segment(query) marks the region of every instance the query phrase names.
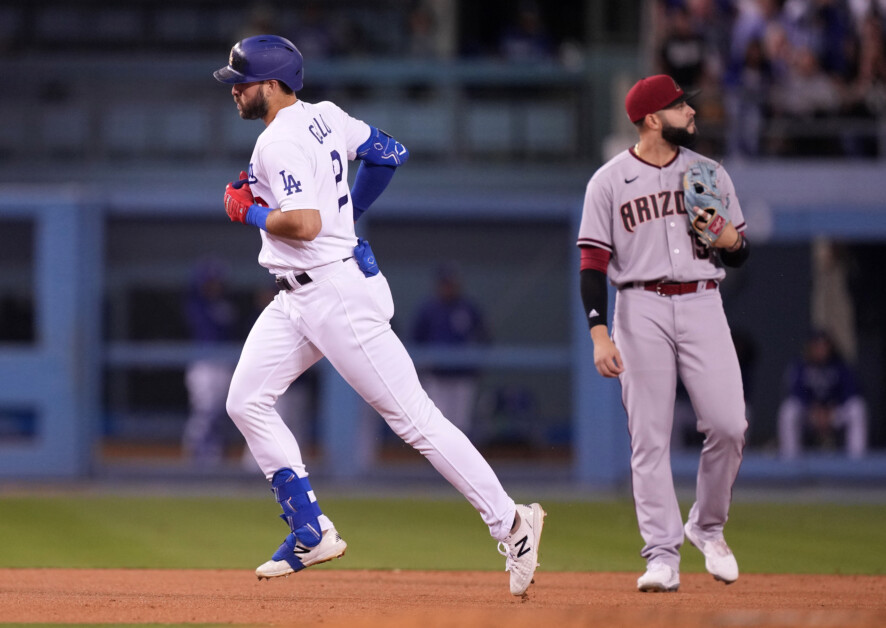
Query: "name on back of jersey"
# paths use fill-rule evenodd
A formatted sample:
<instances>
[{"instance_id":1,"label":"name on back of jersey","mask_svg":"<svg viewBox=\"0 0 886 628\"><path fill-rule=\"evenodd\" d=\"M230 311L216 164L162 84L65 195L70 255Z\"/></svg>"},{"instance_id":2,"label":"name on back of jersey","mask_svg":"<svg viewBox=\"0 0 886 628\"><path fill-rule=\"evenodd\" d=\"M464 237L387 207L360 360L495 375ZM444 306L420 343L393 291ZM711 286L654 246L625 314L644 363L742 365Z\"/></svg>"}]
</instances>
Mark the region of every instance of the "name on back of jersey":
<instances>
[{"instance_id":1,"label":"name on back of jersey","mask_svg":"<svg viewBox=\"0 0 886 628\"><path fill-rule=\"evenodd\" d=\"M308 129L312 136L321 144L323 144L325 138L329 136L333 132L330 126L326 123L321 114L313 118L313 123L309 125Z\"/></svg>"}]
</instances>

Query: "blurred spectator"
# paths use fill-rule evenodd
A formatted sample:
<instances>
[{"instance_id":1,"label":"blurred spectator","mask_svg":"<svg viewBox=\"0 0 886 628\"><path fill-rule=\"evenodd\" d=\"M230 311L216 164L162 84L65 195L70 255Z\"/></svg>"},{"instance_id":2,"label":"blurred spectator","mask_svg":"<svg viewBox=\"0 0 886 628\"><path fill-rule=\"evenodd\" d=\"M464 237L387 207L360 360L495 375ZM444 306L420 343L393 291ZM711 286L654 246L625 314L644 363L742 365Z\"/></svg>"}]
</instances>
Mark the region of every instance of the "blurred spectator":
<instances>
[{"instance_id":1,"label":"blurred spectator","mask_svg":"<svg viewBox=\"0 0 886 628\"><path fill-rule=\"evenodd\" d=\"M773 21L764 32L762 41L763 47L763 55L770 68L774 84L786 81L791 71L791 65L794 52L786 31L782 24Z\"/></svg>"},{"instance_id":2,"label":"blurred spectator","mask_svg":"<svg viewBox=\"0 0 886 628\"><path fill-rule=\"evenodd\" d=\"M883 19L875 14L871 14L860 20L858 36L851 40L847 77L845 109L847 114L857 119L873 121L886 113L886 42ZM880 152L877 145L877 138L874 132L848 132L844 133L845 152L849 155L858 156L877 156Z\"/></svg>"},{"instance_id":3,"label":"blurred spectator","mask_svg":"<svg viewBox=\"0 0 886 628\"><path fill-rule=\"evenodd\" d=\"M823 71L835 77L842 76L846 70L846 45L852 35L852 26L850 13L845 0L786 0L782 11L783 21L788 27L792 45L798 48L809 48L817 58Z\"/></svg>"},{"instance_id":4,"label":"blurred spectator","mask_svg":"<svg viewBox=\"0 0 886 628\"><path fill-rule=\"evenodd\" d=\"M260 35L276 33L279 29L280 23L280 16L273 6L267 2L262 1L253 3L249 10L247 19L243 24L239 25L239 29L234 38L238 41L248 37Z\"/></svg>"},{"instance_id":5,"label":"blurred spectator","mask_svg":"<svg viewBox=\"0 0 886 628\"><path fill-rule=\"evenodd\" d=\"M683 5L669 9L665 15L665 38L659 50L659 72L670 75L685 90L693 90L701 85L707 70L706 64L717 56L708 49L704 36L693 29L688 10Z\"/></svg>"},{"instance_id":6,"label":"blurred spectator","mask_svg":"<svg viewBox=\"0 0 886 628\"><path fill-rule=\"evenodd\" d=\"M787 155L832 154L840 152L832 128L827 127L826 120L835 118L842 108L840 85L822 70L812 48L802 47L795 50L789 73L784 81L774 85L772 92L772 106L773 118L786 122L781 139L781 153Z\"/></svg>"},{"instance_id":7,"label":"blurred spectator","mask_svg":"<svg viewBox=\"0 0 886 628\"><path fill-rule=\"evenodd\" d=\"M516 62L537 61L551 59L556 53L555 45L547 30L538 7L533 0L522 0L517 6L516 14L502 32L499 44L500 53L507 61Z\"/></svg>"},{"instance_id":8,"label":"blurred spectator","mask_svg":"<svg viewBox=\"0 0 886 628\"><path fill-rule=\"evenodd\" d=\"M291 40L306 59L316 60L332 57L338 53L337 38L330 26L330 21L322 12L320 2L309 2L301 11L295 25ZM277 30L272 30L268 32L277 32Z\"/></svg>"},{"instance_id":9,"label":"blurred spectator","mask_svg":"<svg viewBox=\"0 0 886 628\"><path fill-rule=\"evenodd\" d=\"M787 378L788 392L780 407L778 417L779 451L781 457L788 460L797 458L804 443L828 449L834 448L841 436L847 455L852 458L860 458L866 453L868 439L867 406L860 393L854 372L837 351L829 335L822 331L815 331L806 342L803 357L788 369Z\"/></svg>"},{"instance_id":10,"label":"blurred spectator","mask_svg":"<svg viewBox=\"0 0 886 628\"><path fill-rule=\"evenodd\" d=\"M213 260L200 262L195 269L185 303L185 316L191 338L205 349L204 354L193 361L186 368L185 381L188 393L190 412L184 427L182 442L184 456L193 462L208 465L217 464L223 459L223 429L228 420L225 405L229 387L235 364L235 358L215 355L214 350L218 344L234 340L237 328L237 309L226 288L226 270L220 262Z\"/></svg>"},{"instance_id":11,"label":"blurred spectator","mask_svg":"<svg viewBox=\"0 0 886 628\"><path fill-rule=\"evenodd\" d=\"M463 296L457 270L451 265L446 265L437 270L434 296L421 306L413 325L412 338L418 344L442 347L460 347L489 343L489 335L483 314L474 302ZM471 430L479 372L474 365L449 364L432 368L422 374L425 390L444 415L454 424L466 433Z\"/></svg>"},{"instance_id":12,"label":"blurred spectator","mask_svg":"<svg viewBox=\"0 0 886 628\"><path fill-rule=\"evenodd\" d=\"M438 53L435 32L434 16L428 8L422 4L417 4L410 13L408 20L409 31L408 46L408 55L413 58L426 59L436 57Z\"/></svg>"},{"instance_id":13,"label":"blurred spectator","mask_svg":"<svg viewBox=\"0 0 886 628\"><path fill-rule=\"evenodd\" d=\"M457 46L457 27L460 9L459 0L419 0L420 4L427 13L433 26L432 31L434 42L434 55L440 59L450 59L456 54Z\"/></svg>"},{"instance_id":14,"label":"blurred spectator","mask_svg":"<svg viewBox=\"0 0 886 628\"><path fill-rule=\"evenodd\" d=\"M734 19L735 11L735 0L679 0L686 8L692 28L695 32L704 33L708 50L716 55L716 59L712 59L708 62L717 66L709 68L715 75L720 76L724 70L724 62L728 57L730 41L730 30Z\"/></svg>"},{"instance_id":15,"label":"blurred spectator","mask_svg":"<svg viewBox=\"0 0 886 628\"><path fill-rule=\"evenodd\" d=\"M725 95L729 124L727 132L727 152L731 155L743 155L754 156L760 153L761 143L772 85L772 68L765 54L762 39L754 39L747 45L744 62L733 84L726 89Z\"/></svg>"},{"instance_id":16,"label":"blurred spectator","mask_svg":"<svg viewBox=\"0 0 886 628\"><path fill-rule=\"evenodd\" d=\"M781 14L781 0L737 0L736 5L737 12L735 17L730 35L730 49L728 62L731 68L742 66L746 57L747 48L753 40L763 40L770 29L774 26L778 26L786 33Z\"/></svg>"},{"instance_id":17,"label":"blurred spectator","mask_svg":"<svg viewBox=\"0 0 886 628\"><path fill-rule=\"evenodd\" d=\"M456 0L417 0L408 16L407 54L415 58L438 59L448 59L452 57L456 49L455 34L457 15Z\"/></svg>"}]
</instances>

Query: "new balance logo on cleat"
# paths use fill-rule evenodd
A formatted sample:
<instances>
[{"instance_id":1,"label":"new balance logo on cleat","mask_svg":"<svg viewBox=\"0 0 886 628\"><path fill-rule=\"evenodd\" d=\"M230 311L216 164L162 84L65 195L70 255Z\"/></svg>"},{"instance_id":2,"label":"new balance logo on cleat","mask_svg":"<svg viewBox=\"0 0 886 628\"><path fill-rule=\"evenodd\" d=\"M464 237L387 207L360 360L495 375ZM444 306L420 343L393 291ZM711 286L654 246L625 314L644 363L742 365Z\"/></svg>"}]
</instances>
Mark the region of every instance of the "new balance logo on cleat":
<instances>
[{"instance_id":1,"label":"new balance logo on cleat","mask_svg":"<svg viewBox=\"0 0 886 628\"><path fill-rule=\"evenodd\" d=\"M527 553L531 551L531 547L526 547L529 540L529 536L526 536L515 544L518 549L517 556L518 558L523 556Z\"/></svg>"},{"instance_id":2,"label":"new balance logo on cleat","mask_svg":"<svg viewBox=\"0 0 886 628\"><path fill-rule=\"evenodd\" d=\"M516 505L517 529L504 540L499 543L499 551L506 559L506 571L510 573L510 591L512 595L522 596L534 580L534 576L538 563L538 548L544 520L546 514L538 503L527 505Z\"/></svg>"}]
</instances>

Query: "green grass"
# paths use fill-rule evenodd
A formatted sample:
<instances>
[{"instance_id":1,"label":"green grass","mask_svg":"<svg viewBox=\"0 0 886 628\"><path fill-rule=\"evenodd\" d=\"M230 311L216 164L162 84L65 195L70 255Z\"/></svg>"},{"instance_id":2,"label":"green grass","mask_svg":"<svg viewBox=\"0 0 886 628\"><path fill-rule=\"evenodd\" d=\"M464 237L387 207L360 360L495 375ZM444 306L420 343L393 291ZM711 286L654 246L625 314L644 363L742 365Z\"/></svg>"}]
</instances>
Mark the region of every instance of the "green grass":
<instances>
[{"instance_id":1,"label":"green grass","mask_svg":"<svg viewBox=\"0 0 886 628\"><path fill-rule=\"evenodd\" d=\"M251 569L268 557L287 532L272 498L116 497L112 496L34 497L0 497L0 567L161 568L218 568ZM441 569L498 570L504 568L495 543L475 511L465 501L398 498L372 499L323 499L323 510L331 515L350 546L346 558L320 567L338 569ZM726 536L745 573L811 573L884 574L886 549L882 532L886 505L738 503L733 506ZM644 564L638 553L642 545L630 500L594 502L543 501L548 514L541 550L541 569L552 571L639 571ZM687 545L683 547L683 572L703 572L701 553Z\"/></svg>"}]
</instances>

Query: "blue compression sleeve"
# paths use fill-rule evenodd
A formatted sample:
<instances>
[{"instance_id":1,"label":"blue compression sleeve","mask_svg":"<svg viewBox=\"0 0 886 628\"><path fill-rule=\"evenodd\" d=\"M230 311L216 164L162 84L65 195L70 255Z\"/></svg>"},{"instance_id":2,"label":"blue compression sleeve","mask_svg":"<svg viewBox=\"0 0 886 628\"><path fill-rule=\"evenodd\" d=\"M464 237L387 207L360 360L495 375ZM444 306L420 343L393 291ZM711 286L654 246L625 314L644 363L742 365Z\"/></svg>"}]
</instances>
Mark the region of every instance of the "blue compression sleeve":
<instances>
[{"instance_id":1,"label":"blue compression sleeve","mask_svg":"<svg viewBox=\"0 0 886 628\"><path fill-rule=\"evenodd\" d=\"M354 218L355 222L371 205L380 195L391 181L396 168L395 166L374 164L363 161L358 169L353 187L351 191Z\"/></svg>"}]
</instances>

